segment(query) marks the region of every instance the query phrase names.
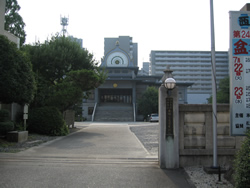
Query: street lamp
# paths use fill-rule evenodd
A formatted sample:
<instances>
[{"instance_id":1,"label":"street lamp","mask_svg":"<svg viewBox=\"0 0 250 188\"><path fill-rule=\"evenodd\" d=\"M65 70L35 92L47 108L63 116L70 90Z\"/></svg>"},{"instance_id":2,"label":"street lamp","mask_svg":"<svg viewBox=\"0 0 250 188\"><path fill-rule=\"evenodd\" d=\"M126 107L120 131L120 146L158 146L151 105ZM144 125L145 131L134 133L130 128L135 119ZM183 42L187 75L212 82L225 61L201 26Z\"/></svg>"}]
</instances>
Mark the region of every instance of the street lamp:
<instances>
[{"instance_id":1,"label":"street lamp","mask_svg":"<svg viewBox=\"0 0 250 188\"><path fill-rule=\"evenodd\" d=\"M170 90L174 89L176 85L176 82L174 78L168 78L166 79L164 84L167 89Z\"/></svg>"},{"instance_id":2,"label":"street lamp","mask_svg":"<svg viewBox=\"0 0 250 188\"><path fill-rule=\"evenodd\" d=\"M175 88L176 84L176 82L174 78L170 77L168 78L164 81L164 85L167 90L168 97L169 96L171 96L171 92L170 91Z\"/></svg>"},{"instance_id":3,"label":"street lamp","mask_svg":"<svg viewBox=\"0 0 250 188\"><path fill-rule=\"evenodd\" d=\"M166 68L166 70L164 70L164 74L161 80L162 81L162 85L167 89L167 91L174 89L176 85L176 82L174 78L173 77L172 72L174 72L170 69L169 64Z\"/></svg>"}]
</instances>

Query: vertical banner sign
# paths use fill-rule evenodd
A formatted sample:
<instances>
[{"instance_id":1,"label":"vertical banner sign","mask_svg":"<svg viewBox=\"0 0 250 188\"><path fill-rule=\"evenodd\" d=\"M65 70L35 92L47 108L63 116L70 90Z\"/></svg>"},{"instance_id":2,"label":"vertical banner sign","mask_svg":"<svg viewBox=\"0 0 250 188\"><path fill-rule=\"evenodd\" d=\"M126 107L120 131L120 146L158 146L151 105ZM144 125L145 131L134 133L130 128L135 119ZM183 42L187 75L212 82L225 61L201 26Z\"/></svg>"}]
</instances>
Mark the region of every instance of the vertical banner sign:
<instances>
[{"instance_id":1,"label":"vertical banner sign","mask_svg":"<svg viewBox=\"0 0 250 188\"><path fill-rule=\"evenodd\" d=\"M173 98L167 97L166 100L166 136L171 136L175 135L172 133L174 132L173 129Z\"/></svg>"},{"instance_id":2,"label":"vertical banner sign","mask_svg":"<svg viewBox=\"0 0 250 188\"><path fill-rule=\"evenodd\" d=\"M230 113L231 135L235 136L240 135L245 135L246 130L250 129L250 13L242 11L230 11L230 42L229 57L230 79Z\"/></svg>"}]
</instances>

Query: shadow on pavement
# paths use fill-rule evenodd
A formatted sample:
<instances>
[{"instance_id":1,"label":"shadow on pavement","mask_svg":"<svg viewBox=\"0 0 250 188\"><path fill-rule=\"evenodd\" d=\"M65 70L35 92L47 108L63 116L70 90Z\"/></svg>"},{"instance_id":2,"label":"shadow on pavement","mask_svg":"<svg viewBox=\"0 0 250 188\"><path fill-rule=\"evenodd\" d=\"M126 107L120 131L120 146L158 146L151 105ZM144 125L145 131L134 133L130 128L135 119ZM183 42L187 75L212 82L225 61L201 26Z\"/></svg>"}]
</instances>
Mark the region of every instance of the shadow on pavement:
<instances>
[{"instance_id":1,"label":"shadow on pavement","mask_svg":"<svg viewBox=\"0 0 250 188\"><path fill-rule=\"evenodd\" d=\"M178 168L180 169L162 169L162 170L175 184L176 185L179 187L191 188L195 188L195 186L191 181L188 175L183 168Z\"/></svg>"}]
</instances>

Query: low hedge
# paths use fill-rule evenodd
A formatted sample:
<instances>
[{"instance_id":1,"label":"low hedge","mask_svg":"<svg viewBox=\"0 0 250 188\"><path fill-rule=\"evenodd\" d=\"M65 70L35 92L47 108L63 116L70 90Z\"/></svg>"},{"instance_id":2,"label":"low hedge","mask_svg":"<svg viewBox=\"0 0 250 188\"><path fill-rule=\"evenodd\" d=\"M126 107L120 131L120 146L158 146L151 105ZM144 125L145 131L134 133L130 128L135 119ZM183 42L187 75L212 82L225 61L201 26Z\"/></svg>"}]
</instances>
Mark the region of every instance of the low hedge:
<instances>
[{"instance_id":1,"label":"low hedge","mask_svg":"<svg viewBox=\"0 0 250 188\"><path fill-rule=\"evenodd\" d=\"M10 118L10 114L8 110L4 109L3 109L1 110L0 111L0 122L3 122L11 120L10 119L9 116Z\"/></svg>"},{"instance_id":2,"label":"low hedge","mask_svg":"<svg viewBox=\"0 0 250 188\"><path fill-rule=\"evenodd\" d=\"M53 107L42 107L40 108L34 109L30 111L28 122L28 130L35 133L47 135L56 136L61 136L69 134L69 130L63 118L62 114L57 108Z\"/></svg>"},{"instance_id":3,"label":"low hedge","mask_svg":"<svg viewBox=\"0 0 250 188\"><path fill-rule=\"evenodd\" d=\"M0 110L0 135L5 135L8 133L6 132L13 131L14 129L14 124L11 120L10 122L10 114L8 110L4 109Z\"/></svg>"},{"instance_id":4,"label":"low hedge","mask_svg":"<svg viewBox=\"0 0 250 188\"><path fill-rule=\"evenodd\" d=\"M14 123L10 121L6 121L8 122L0 122L0 134L2 135L6 135L7 133L7 132L15 130L14 129Z\"/></svg>"},{"instance_id":5,"label":"low hedge","mask_svg":"<svg viewBox=\"0 0 250 188\"><path fill-rule=\"evenodd\" d=\"M249 130L246 135L247 135L246 139L243 141L240 149L237 153L234 162L234 174L233 174L236 188L243 188L250 187L250 130Z\"/></svg>"}]
</instances>

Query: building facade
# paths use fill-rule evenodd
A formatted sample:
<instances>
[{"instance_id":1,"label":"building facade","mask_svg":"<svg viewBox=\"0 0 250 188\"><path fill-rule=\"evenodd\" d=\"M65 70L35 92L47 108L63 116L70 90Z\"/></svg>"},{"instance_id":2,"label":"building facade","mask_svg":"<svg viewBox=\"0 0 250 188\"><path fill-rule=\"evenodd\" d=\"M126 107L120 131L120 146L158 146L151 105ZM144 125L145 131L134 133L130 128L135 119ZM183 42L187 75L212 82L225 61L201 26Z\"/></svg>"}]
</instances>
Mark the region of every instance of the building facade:
<instances>
[{"instance_id":1,"label":"building facade","mask_svg":"<svg viewBox=\"0 0 250 188\"><path fill-rule=\"evenodd\" d=\"M149 75L161 75L163 70L168 66L173 70L173 76L177 82L190 82L194 84L187 89L187 102L190 104L203 104L207 103L207 98L209 98L212 93L211 60L211 51L151 51L150 58L150 62ZM216 51L216 79L217 85L220 80L228 76L229 75L228 60L228 51Z\"/></svg>"},{"instance_id":2,"label":"building facade","mask_svg":"<svg viewBox=\"0 0 250 188\"><path fill-rule=\"evenodd\" d=\"M70 36L68 37L72 39L71 40L79 44L82 49L83 47L83 39L74 37L75 36Z\"/></svg>"},{"instance_id":3,"label":"building facade","mask_svg":"<svg viewBox=\"0 0 250 188\"><path fill-rule=\"evenodd\" d=\"M143 66L139 71L139 75L149 75L149 64L151 63L147 62L143 62Z\"/></svg>"},{"instance_id":4,"label":"building facade","mask_svg":"<svg viewBox=\"0 0 250 188\"><path fill-rule=\"evenodd\" d=\"M138 45L137 43L133 43L132 38L133 37L127 36L120 36L117 38L105 38L104 41L104 59L106 55L107 54L114 49L114 47L117 41L119 42L119 48L123 50L129 57L135 67L138 67Z\"/></svg>"}]
</instances>

